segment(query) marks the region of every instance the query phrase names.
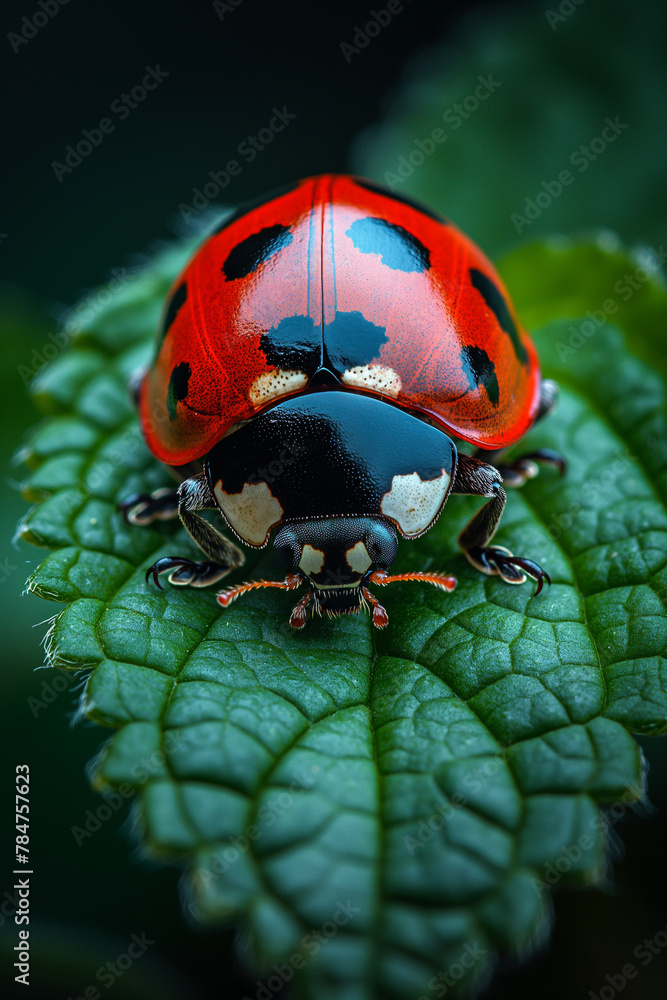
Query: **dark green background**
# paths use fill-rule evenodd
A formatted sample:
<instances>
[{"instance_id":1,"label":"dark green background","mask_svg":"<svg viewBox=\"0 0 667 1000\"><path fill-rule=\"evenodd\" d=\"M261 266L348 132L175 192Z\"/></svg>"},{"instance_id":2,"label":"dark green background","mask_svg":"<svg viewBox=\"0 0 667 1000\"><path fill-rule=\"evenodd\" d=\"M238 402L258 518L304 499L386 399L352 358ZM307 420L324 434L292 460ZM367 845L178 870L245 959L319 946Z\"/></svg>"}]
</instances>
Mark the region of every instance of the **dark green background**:
<instances>
[{"instance_id":1,"label":"dark green background","mask_svg":"<svg viewBox=\"0 0 667 1000\"><path fill-rule=\"evenodd\" d=\"M111 276L112 269L140 263L153 244L187 231L177 209L234 155L241 141L267 124L276 105L298 117L229 184L224 200L232 204L300 176L327 170L359 169L366 155L354 137L387 114L408 66L412 73L428 60L421 54L439 37L449 44L430 60L440 75L472 80L485 70L484 54L513 40L522 58L527 103L515 105L516 132L495 130L492 106L473 123L480 156L471 160L468 197L448 207L446 191L437 202L493 252L521 238L473 220L505 218L516 209L516 198L481 209L489 195L480 179L497 163L537 164L537 182L561 168L557 145L523 146L520 139L534 128L530 71L559 40L571 53L540 91L542 132L556 137L589 113L592 93L608 97L609 113L621 110L630 93L645 116L641 141L629 138L621 170L612 152L599 166L596 181L612 192L606 205L559 207L543 224L568 231L607 224L630 242L642 237L641 213L629 210L634 198L651 217L647 240L664 231L664 205L649 213L642 199L648 163L662 164L664 74L650 85L641 71L642 38L654 34L648 2L635 9L586 1L553 33L539 3L494 4L436 5L414 0L348 65L340 48L382 3L282 4L245 0L220 21L211 3L84 4L73 0L15 54L6 38L38 4L7 5L3 15L3 94L9 97L3 127L2 291L0 321L4 358L0 445L5 476L0 576L4 623L3 828L11 823L10 793L15 763L29 762L32 776L33 935L33 996L66 998L94 982L96 969L125 950L131 933L145 933L157 943L107 993L114 997L252 997L257 989L232 951L233 933L199 931L186 923L179 908L177 870L155 866L139 856L126 805L78 848L70 830L102 803L86 779L85 763L97 752L105 733L83 722L75 723L77 681L34 717L28 702L50 678L40 667L43 621L58 608L20 594L36 553L9 540L25 505L15 489L22 472L7 463L36 416L20 372L33 364L32 348L41 352L63 308ZM551 945L522 969L510 962L485 995L490 1000L527 995L584 998L604 985L604 974L631 960L634 946L666 925L664 860L667 760L657 741L642 741L651 764L648 803L613 828L610 876L601 890L555 895L556 926ZM159 64L170 76L78 167L59 184L50 165L108 114L109 103L141 81L145 66ZM623 994L649 1000L665 992L666 955L657 958ZM12 922L0 916L3 949L16 941ZM11 887L9 847L0 892ZM654 120L656 156L644 137ZM600 8L600 30L590 34L594 7ZM1 976L11 996L12 976L7 966ZM478 48L461 40L484 37Z\"/></svg>"}]
</instances>

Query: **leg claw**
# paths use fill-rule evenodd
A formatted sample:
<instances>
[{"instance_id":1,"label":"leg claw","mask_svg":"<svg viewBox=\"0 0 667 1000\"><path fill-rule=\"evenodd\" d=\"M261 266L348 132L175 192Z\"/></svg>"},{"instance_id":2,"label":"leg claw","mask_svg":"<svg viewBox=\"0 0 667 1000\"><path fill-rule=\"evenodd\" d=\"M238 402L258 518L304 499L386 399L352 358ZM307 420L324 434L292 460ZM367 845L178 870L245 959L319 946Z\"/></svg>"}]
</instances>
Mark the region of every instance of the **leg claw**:
<instances>
[{"instance_id":1,"label":"leg claw","mask_svg":"<svg viewBox=\"0 0 667 1000\"><path fill-rule=\"evenodd\" d=\"M230 568L211 562L198 562L180 557L162 557L146 570L146 582L150 581L151 577L159 589L163 589L159 581L159 575L169 574L168 579L173 586L184 586L205 587L216 583L230 572Z\"/></svg>"},{"instance_id":2,"label":"leg claw","mask_svg":"<svg viewBox=\"0 0 667 1000\"><path fill-rule=\"evenodd\" d=\"M178 504L177 493L171 486L156 490L151 494L134 494L128 497L117 506L127 523L139 526L146 526L157 520L170 520L178 515Z\"/></svg>"},{"instance_id":3,"label":"leg claw","mask_svg":"<svg viewBox=\"0 0 667 1000\"><path fill-rule=\"evenodd\" d=\"M467 554L469 559L477 568L490 575L500 575L505 582L512 584L523 584L528 575L538 583L534 596L538 595L542 590L545 582L550 585L551 581L549 574L531 559L514 556L508 549L501 546L487 546L469 550Z\"/></svg>"},{"instance_id":4,"label":"leg claw","mask_svg":"<svg viewBox=\"0 0 667 1000\"><path fill-rule=\"evenodd\" d=\"M548 465L556 469L561 477L565 474L567 468L565 459L557 452L550 449L540 449L530 453L526 454L507 464L500 464L499 469L503 478L503 482L506 487L518 488L528 480L538 476L540 464Z\"/></svg>"}]
</instances>

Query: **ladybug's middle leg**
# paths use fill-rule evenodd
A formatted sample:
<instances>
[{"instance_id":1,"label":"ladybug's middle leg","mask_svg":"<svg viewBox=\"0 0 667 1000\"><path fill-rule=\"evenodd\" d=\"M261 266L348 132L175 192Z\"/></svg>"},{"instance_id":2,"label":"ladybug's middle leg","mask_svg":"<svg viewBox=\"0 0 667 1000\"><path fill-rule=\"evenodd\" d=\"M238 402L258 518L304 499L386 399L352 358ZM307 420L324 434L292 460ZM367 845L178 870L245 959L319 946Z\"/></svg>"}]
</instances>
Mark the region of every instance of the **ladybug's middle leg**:
<instances>
[{"instance_id":1,"label":"ladybug's middle leg","mask_svg":"<svg viewBox=\"0 0 667 1000\"><path fill-rule=\"evenodd\" d=\"M182 557L164 557L156 561L146 572L147 581L151 575L155 583L160 586L158 576L167 572L169 582L174 585L204 587L217 583L232 570L243 565L245 558L241 550L198 514L200 510L217 508L204 474L200 473L182 482L178 490L178 516L192 538L210 561L195 561Z\"/></svg>"},{"instance_id":2,"label":"ladybug's middle leg","mask_svg":"<svg viewBox=\"0 0 667 1000\"><path fill-rule=\"evenodd\" d=\"M488 544L496 531L506 503L506 497L500 472L492 466L460 453L452 490L453 494L489 497L488 501L469 522L459 536L458 543L471 564L484 573L491 575L499 574L507 583L516 584L524 583L528 574L538 582L536 594L540 592L545 581L551 583L549 576L540 566L530 559L514 556L506 547Z\"/></svg>"}]
</instances>

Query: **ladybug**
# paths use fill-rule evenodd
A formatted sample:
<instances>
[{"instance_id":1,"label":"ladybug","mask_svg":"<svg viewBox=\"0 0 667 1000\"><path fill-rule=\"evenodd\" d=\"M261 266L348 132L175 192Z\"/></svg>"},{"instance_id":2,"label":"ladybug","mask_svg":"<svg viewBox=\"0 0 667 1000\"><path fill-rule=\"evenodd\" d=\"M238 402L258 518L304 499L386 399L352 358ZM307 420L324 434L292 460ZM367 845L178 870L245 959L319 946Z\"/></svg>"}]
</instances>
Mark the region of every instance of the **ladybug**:
<instances>
[{"instance_id":1,"label":"ladybug","mask_svg":"<svg viewBox=\"0 0 667 1000\"><path fill-rule=\"evenodd\" d=\"M550 577L538 564L491 543L507 499L502 483L515 487L537 474L539 461L564 470L563 458L549 450L536 451L508 465L496 461L556 402L557 385L541 378L535 347L520 325L498 274L477 246L445 218L368 180L342 175L324 175L300 181L257 203L241 206L206 240L171 288L162 320L154 359L136 391L141 427L150 451L178 474L180 487L130 497L120 506L129 522L138 525L178 516L207 559L199 562L176 556L159 558L147 572L147 581L166 573L172 585L206 587L244 564L242 550L199 514L215 508L238 541L255 549L267 546L270 536L288 575L281 581L256 580L223 590L216 598L223 607L254 587L307 588L289 618L294 629L304 627L309 609L338 616L370 609L374 626L385 627L389 618L370 586L415 579L452 591L456 578L432 571L389 575L400 537L416 539L433 527L451 493L488 498L457 539L472 566L514 585L533 577L539 592ZM476 446L472 456L458 450L453 437Z\"/></svg>"}]
</instances>

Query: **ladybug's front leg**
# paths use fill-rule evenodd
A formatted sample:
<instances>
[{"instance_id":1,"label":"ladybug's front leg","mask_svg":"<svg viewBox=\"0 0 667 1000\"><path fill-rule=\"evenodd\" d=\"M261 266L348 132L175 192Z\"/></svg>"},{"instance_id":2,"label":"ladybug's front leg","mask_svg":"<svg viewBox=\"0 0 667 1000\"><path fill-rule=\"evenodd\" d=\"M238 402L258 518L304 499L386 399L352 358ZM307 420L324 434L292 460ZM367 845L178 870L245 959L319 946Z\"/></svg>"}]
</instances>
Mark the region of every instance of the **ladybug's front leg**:
<instances>
[{"instance_id":1,"label":"ladybug's front leg","mask_svg":"<svg viewBox=\"0 0 667 1000\"><path fill-rule=\"evenodd\" d=\"M178 586L206 587L218 582L230 572L244 563L245 558L241 550L198 514L200 510L217 508L203 473L184 480L176 492L171 490L173 511L177 513L189 534L210 561L196 561L181 557L164 557L158 560L147 570L146 579L152 578L159 587L159 576L167 573L169 582ZM150 504L163 502L167 506L167 491L163 491L164 499L157 496L129 498L122 507L126 517L132 523L146 524L155 518L146 513L153 510ZM156 512L155 516L164 516Z\"/></svg>"},{"instance_id":2,"label":"ladybug's front leg","mask_svg":"<svg viewBox=\"0 0 667 1000\"><path fill-rule=\"evenodd\" d=\"M538 582L536 594L540 592L545 581L551 583L549 575L532 560L515 556L505 547L488 545L497 528L506 502L506 495L502 485L502 477L497 469L474 458L459 453L452 493L488 497L488 501L459 534L458 543L473 566L489 575L499 574L507 583L516 584L524 583L528 574Z\"/></svg>"}]
</instances>

